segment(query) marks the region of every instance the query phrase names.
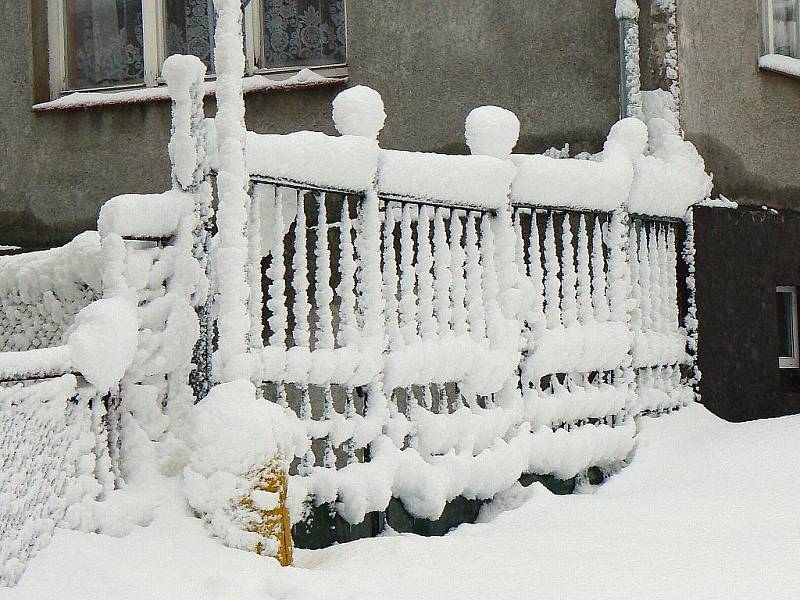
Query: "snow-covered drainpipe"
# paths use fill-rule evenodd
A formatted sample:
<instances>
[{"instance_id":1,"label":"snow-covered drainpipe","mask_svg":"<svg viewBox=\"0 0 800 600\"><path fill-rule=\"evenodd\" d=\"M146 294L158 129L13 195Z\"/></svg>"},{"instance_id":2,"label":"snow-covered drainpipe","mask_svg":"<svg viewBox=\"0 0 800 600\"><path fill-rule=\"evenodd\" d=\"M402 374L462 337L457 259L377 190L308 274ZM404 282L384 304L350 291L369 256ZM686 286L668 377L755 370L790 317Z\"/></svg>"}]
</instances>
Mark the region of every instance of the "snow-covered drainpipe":
<instances>
[{"instance_id":1,"label":"snow-covered drainpipe","mask_svg":"<svg viewBox=\"0 0 800 600\"><path fill-rule=\"evenodd\" d=\"M638 5L636 0L616 0L615 14L619 23L620 39L620 118L633 117L641 117L642 105L641 93L639 27L638 21L639 13Z\"/></svg>"}]
</instances>

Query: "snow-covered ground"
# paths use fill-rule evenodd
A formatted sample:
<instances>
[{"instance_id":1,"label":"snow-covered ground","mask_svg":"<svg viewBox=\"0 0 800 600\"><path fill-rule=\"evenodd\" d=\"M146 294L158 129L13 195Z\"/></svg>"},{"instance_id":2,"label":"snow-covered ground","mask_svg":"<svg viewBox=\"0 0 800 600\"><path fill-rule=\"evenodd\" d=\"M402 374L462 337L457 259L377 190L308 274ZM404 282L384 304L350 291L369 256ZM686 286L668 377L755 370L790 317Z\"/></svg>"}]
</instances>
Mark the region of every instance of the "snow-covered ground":
<instances>
[{"instance_id":1,"label":"snow-covered ground","mask_svg":"<svg viewBox=\"0 0 800 600\"><path fill-rule=\"evenodd\" d=\"M154 522L122 539L58 530L52 542L30 565L18 588L0 590L0 599L80 599L147 600L152 598L187 599L408 599L603 598L800 599L800 416L734 425L719 420L697 404L668 417L643 420L634 463L592 493L557 498L538 485L514 490L485 510L481 524L463 526L442 539L393 534L318 551L298 551L294 568L281 569L274 560L229 549L209 539L200 523L177 503L178 490L164 485L160 496L149 497L162 505Z\"/></svg>"}]
</instances>

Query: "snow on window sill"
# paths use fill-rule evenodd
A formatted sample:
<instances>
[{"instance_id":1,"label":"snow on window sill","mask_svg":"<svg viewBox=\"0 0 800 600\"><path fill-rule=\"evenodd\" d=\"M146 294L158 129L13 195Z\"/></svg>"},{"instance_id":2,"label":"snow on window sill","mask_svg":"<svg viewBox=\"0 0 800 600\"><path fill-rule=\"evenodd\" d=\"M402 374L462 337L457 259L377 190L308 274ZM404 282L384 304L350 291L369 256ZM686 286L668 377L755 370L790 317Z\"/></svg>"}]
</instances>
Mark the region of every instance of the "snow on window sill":
<instances>
[{"instance_id":1,"label":"snow on window sill","mask_svg":"<svg viewBox=\"0 0 800 600\"><path fill-rule=\"evenodd\" d=\"M105 106L124 105L164 102L171 100L166 85L109 92L77 92L66 95L52 101L36 104L31 108L35 112L66 111L92 108ZM334 75L326 76L309 69L303 69L283 79L262 75L243 77L243 90L245 94L263 92L303 89L341 85L348 82L347 69L335 69ZM216 90L216 81L210 80L205 83L205 96L215 95Z\"/></svg>"},{"instance_id":2,"label":"snow on window sill","mask_svg":"<svg viewBox=\"0 0 800 600\"><path fill-rule=\"evenodd\" d=\"M800 59L782 55L770 54L761 57L759 61L759 68L765 70L784 74L796 78L800 79Z\"/></svg>"}]
</instances>

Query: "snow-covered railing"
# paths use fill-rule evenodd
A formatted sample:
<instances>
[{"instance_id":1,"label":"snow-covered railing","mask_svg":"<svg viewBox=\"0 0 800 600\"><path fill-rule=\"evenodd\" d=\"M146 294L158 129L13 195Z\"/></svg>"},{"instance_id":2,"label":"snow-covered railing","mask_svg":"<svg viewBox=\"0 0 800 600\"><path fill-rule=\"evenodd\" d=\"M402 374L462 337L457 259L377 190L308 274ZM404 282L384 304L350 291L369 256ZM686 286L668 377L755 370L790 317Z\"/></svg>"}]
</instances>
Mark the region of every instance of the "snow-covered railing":
<instances>
[{"instance_id":1,"label":"snow-covered railing","mask_svg":"<svg viewBox=\"0 0 800 600\"><path fill-rule=\"evenodd\" d=\"M62 247L50 250L6 256L0 256L0 352L16 352L61 345L70 326L79 311L100 296L103 262L98 234L88 231Z\"/></svg>"}]
</instances>

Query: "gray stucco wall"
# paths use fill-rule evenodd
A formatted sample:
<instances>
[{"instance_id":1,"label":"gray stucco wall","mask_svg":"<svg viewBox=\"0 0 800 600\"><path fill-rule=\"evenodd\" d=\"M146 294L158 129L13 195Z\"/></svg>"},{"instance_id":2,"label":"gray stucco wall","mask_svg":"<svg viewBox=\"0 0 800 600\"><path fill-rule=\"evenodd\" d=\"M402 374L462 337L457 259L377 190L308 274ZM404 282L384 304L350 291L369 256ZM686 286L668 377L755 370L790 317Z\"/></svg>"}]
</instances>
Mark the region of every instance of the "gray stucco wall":
<instances>
[{"instance_id":1,"label":"gray stucco wall","mask_svg":"<svg viewBox=\"0 0 800 600\"><path fill-rule=\"evenodd\" d=\"M758 69L761 30L759 25L757 0L728 0L723 11L719 0L693 0L679 3L680 50L681 54L682 118L687 138L694 142L705 159L707 167L714 174L715 190L742 204L763 205L800 209L800 169L798 165L798 141L800 137L800 80Z\"/></svg>"},{"instance_id":2,"label":"gray stucco wall","mask_svg":"<svg viewBox=\"0 0 800 600\"><path fill-rule=\"evenodd\" d=\"M389 118L381 140L384 147L463 153L463 121L469 110L482 104L497 104L517 112L522 123L521 151L532 152L569 142L575 151L598 150L617 113L618 60L617 31L613 15L614 0L562 0L558 2L532 2L528 0L436 0L348 0L350 82L371 85L383 94ZM62 243L80 231L93 228L102 202L119 193L162 191L169 183L165 149L169 132L168 104L108 107L62 113L31 113L32 98L47 88L46 0L7 2L0 25L0 107L0 242L36 247ZM247 100L248 128L261 132L315 129L331 132L330 103L337 88L251 94Z\"/></svg>"}]
</instances>

